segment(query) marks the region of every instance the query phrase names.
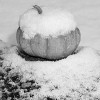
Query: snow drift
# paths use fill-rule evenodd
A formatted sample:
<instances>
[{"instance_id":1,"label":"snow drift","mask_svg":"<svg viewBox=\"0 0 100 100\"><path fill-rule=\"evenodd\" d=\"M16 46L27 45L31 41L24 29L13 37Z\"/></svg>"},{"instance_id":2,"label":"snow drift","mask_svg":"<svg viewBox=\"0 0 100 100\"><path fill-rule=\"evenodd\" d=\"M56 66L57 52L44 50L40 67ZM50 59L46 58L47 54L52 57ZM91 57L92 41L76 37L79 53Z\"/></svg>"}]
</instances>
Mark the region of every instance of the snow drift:
<instances>
[{"instance_id":1,"label":"snow drift","mask_svg":"<svg viewBox=\"0 0 100 100\"><path fill-rule=\"evenodd\" d=\"M2 62L2 66L1 68L6 71L8 70L6 69L10 69L10 71L8 71L8 75L10 79L9 84L14 87L14 86L18 86L19 94L21 99L24 100L27 98L29 100L38 100L42 99L51 100L56 100L54 99L61 100L75 100L80 99L82 100L87 99L87 100L99 98L100 100L100 55L98 51L89 47L81 47L76 50L75 54L71 55L64 59L57 61L27 61L19 55L18 55L16 46L11 46L13 47L9 47L4 50L3 51L1 57L1 58L5 59ZM15 77L17 75L21 76L20 81L21 82L17 81L22 85L18 85L18 83L17 83L10 78L11 77L13 76L13 73ZM15 97L19 99L19 98L15 96ZM8 93L7 90L6 93Z\"/></svg>"}]
</instances>

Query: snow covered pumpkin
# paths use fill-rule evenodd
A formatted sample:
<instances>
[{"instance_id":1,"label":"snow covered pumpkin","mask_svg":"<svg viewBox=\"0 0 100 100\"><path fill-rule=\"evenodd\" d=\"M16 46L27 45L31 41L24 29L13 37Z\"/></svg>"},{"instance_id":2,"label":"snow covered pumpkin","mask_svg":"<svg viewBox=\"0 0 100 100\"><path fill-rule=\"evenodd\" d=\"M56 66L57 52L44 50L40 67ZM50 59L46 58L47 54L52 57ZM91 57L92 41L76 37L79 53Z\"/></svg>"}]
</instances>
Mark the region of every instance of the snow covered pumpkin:
<instances>
[{"instance_id":1,"label":"snow covered pumpkin","mask_svg":"<svg viewBox=\"0 0 100 100\"><path fill-rule=\"evenodd\" d=\"M75 21L74 20L73 16L68 12L61 9L56 9L48 7L40 7L36 5L31 9L30 9L20 16L19 23L19 28L18 28L16 36L18 44L21 49L28 54L32 56L40 57L48 59L59 59L64 58L71 54L75 51L78 46L80 41L80 37L81 37L79 29L78 29Z\"/></svg>"}]
</instances>

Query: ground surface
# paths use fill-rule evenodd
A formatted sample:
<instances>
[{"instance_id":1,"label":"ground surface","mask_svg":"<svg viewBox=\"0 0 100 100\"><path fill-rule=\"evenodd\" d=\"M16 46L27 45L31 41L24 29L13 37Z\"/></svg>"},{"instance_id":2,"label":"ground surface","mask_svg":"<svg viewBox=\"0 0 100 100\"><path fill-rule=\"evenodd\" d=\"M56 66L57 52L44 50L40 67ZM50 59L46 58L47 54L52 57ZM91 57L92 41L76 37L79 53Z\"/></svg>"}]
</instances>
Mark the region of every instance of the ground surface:
<instances>
[{"instance_id":1,"label":"ground surface","mask_svg":"<svg viewBox=\"0 0 100 100\"><path fill-rule=\"evenodd\" d=\"M74 15L80 29L82 36L81 44L79 45L87 45L100 50L100 27L99 29L100 23L100 0L67 0L25 0L0 0L0 39L1 39L6 42L14 44L16 43L16 35L15 37L16 30L18 26L18 22L19 16L20 15L26 10L32 7L32 5L37 4L44 6L46 5L49 6L64 7L64 8L69 10Z\"/></svg>"},{"instance_id":2,"label":"ground surface","mask_svg":"<svg viewBox=\"0 0 100 100\"><path fill-rule=\"evenodd\" d=\"M26 61L24 58L30 57L25 55L24 54L23 52L19 53L17 52L18 50L19 49L15 46L7 47L6 44L1 42L0 43L0 100L100 100L100 53L94 49L93 49L89 47L82 47L78 48L76 52L72 55L71 55L64 59L56 61L41 61L38 59L32 58L35 60L30 61ZM23 57L21 53L23 53Z\"/></svg>"},{"instance_id":3,"label":"ground surface","mask_svg":"<svg viewBox=\"0 0 100 100\"><path fill-rule=\"evenodd\" d=\"M20 15L27 9L32 7L32 5L37 4L44 6L46 5L49 6L64 7L64 8L69 10L75 17L77 23L82 35L82 39L80 45L89 46L94 48L98 50L100 50L100 27L99 29L100 23L100 10L99 12L100 6L100 0L52 0L4 0L0 0L0 39L8 43L12 44L16 44L16 31L18 27L18 20ZM70 87L69 89L71 93L65 96L71 100L71 98L78 98L78 100L91 100L99 100L100 98L100 71L99 73L100 65L100 54L96 52L92 49L86 49L82 51L79 54L74 57L69 57L69 64L68 62L69 69L72 68L71 70L71 74L72 75L68 74L70 77L66 80L70 83L74 84L73 77L75 77L74 73L78 75L75 76L79 76L80 81L75 81L75 84L79 83L77 84L79 85L74 85L70 84L65 88ZM37 89L41 87L39 86L34 87L34 81L32 80L33 83L29 83L32 81L25 82L20 83L17 77L11 78L13 77L9 78L8 77L13 74L9 74L8 76L9 71L14 73L14 71L9 70L5 70L8 71L7 74L4 69L7 68L9 69L8 66L2 66L2 62L3 58L0 58L0 88L1 86L0 90L0 100L3 96L3 99L1 100L5 100L7 98L7 94L10 98L12 95L14 99L16 94L17 98L19 98L19 87L15 84L14 86L11 82L16 83L16 82L21 84L20 87L22 91L27 89L25 88L30 88L26 90L29 92L32 89ZM10 69L14 65L16 72L16 66L15 62L18 62L18 65L22 60L16 58L17 56L12 54L14 53L12 51L11 55L14 56L14 60L11 56L8 55L8 62L9 62L11 58L12 58L11 62L14 62L12 66L10 64ZM5 45L8 46L8 44L4 43L0 43L0 48L5 47ZM36 75L43 71L37 68L36 72L38 73ZM27 84L33 84L32 88ZM86 75L85 79L83 76L82 77L81 79L81 75ZM59 62L61 63L66 62L66 60L62 61ZM27 70L29 68L25 69L23 65L23 67L20 68ZM58 65L60 64L58 63L54 64L54 66ZM56 76L60 79L63 79L58 77L60 77L60 75ZM15 87L17 91L13 91ZM25 62L27 67L29 65ZM49 63L43 63L43 65L47 64ZM22 97L27 94L24 93L24 95L22 95ZM47 100L53 100L49 98L48 98ZM47 89L46 86L43 90ZM25 75L22 76L26 76L26 72L25 71ZM39 63L35 63L37 64L36 67ZM0 54L2 53L0 50ZM5 73L3 73L3 69L4 71ZM1 90L3 91L1 94ZM49 92L45 92L43 93L47 93ZM35 66L33 69L36 68ZM46 70L49 72L51 71ZM74 89L72 88L77 87ZM57 94L60 92L58 91L59 92L55 94ZM82 70L82 71L79 70L83 69ZM45 78L49 79L46 77L45 77ZM77 80L77 78L74 79ZM11 79L11 81L8 80Z\"/></svg>"}]
</instances>

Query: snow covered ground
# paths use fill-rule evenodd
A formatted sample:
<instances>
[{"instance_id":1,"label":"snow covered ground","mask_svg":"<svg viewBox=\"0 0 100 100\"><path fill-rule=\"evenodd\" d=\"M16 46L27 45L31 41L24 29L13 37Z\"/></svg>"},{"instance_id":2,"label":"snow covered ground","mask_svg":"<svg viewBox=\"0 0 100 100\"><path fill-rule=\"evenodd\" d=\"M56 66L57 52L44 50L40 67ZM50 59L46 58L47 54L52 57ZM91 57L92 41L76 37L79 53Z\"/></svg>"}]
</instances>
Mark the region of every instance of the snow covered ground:
<instances>
[{"instance_id":1,"label":"snow covered ground","mask_svg":"<svg viewBox=\"0 0 100 100\"><path fill-rule=\"evenodd\" d=\"M11 69L13 69L8 72L11 77L13 73L17 71L19 71L24 74L23 75L22 85L26 82L23 81L27 81L27 79L31 80L35 79L38 84L34 84L36 85L36 90L33 89L32 93L31 92L23 93L24 89L23 90L23 86L20 87L21 91L20 94L23 96L27 94L34 94L35 93L41 95L39 96L47 97L47 95L58 98L62 96L65 97L65 96L71 100L70 98L77 98L83 100L93 100L100 99L100 53L93 49L88 47L84 47L80 48L76 54L72 55L65 59L55 62L46 61L46 63L41 61L32 62L28 62L21 58L16 52L16 47L9 49L11 48L6 48L5 45L8 46L8 44L0 42L0 51L3 47L3 51L7 53L0 58L1 63L3 59L3 63L1 69L6 70L6 68ZM100 27L99 29L100 23L100 10L99 12L100 6L100 0L25 0L0 0L0 39L8 43L12 44L16 44L16 31L18 27L18 23L19 17L23 12L32 7L32 5L37 4L41 5L42 6L49 6L64 7L64 8L69 10L75 17L76 21L81 32L82 38L80 45L93 47L94 48L98 50L100 50ZM13 79L11 83L9 80L9 82L13 87ZM38 93L38 88L40 89ZM34 86L30 88L30 89L34 87ZM28 87L24 87L25 89ZM2 53L1 50L0 53ZM53 66L52 68L50 67Z\"/></svg>"},{"instance_id":2,"label":"snow covered ground","mask_svg":"<svg viewBox=\"0 0 100 100\"><path fill-rule=\"evenodd\" d=\"M80 45L89 46L90 46L96 49L100 50L100 27L99 29L100 23L100 0L25 0L0 0L0 39L1 39L6 42L13 44L16 44L16 32L18 25L19 16L26 10L32 7L32 5L37 4L41 5L42 6L50 6L63 7L69 11L75 16L76 22L77 22L80 29L82 35L82 39Z\"/></svg>"},{"instance_id":3,"label":"snow covered ground","mask_svg":"<svg viewBox=\"0 0 100 100\"><path fill-rule=\"evenodd\" d=\"M83 47L79 48L75 54L71 55L64 59L57 61L26 61L17 51L18 48L15 46L11 46L13 47L4 48L0 47L0 84L1 88L0 93L1 93L0 100L26 100L74 100L100 100L100 55L96 50L89 47ZM0 44L6 45L0 41ZM4 89L2 88L5 87Z\"/></svg>"}]
</instances>

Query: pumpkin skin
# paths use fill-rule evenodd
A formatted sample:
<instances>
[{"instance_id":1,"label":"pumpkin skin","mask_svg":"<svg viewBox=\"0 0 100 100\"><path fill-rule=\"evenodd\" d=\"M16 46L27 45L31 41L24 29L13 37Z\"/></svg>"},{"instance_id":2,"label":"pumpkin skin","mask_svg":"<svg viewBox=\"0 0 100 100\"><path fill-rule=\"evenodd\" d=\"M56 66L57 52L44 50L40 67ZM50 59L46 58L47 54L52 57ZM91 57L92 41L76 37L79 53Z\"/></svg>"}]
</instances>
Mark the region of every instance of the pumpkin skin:
<instances>
[{"instance_id":1,"label":"pumpkin skin","mask_svg":"<svg viewBox=\"0 0 100 100\"><path fill-rule=\"evenodd\" d=\"M23 51L32 56L40 57L48 59L61 59L66 57L73 53L75 51L79 44L81 39L81 35L79 30L76 26L75 30L73 30L68 33L67 32L63 35L59 35L56 37L48 36L50 37L44 38L40 35L42 34L37 34L33 37L31 39L27 39L23 37L23 32L25 32L21 30L20 27L19 27L16 34L16 37L19 48L21 48Z\"/></svg>"}]
</instances>

